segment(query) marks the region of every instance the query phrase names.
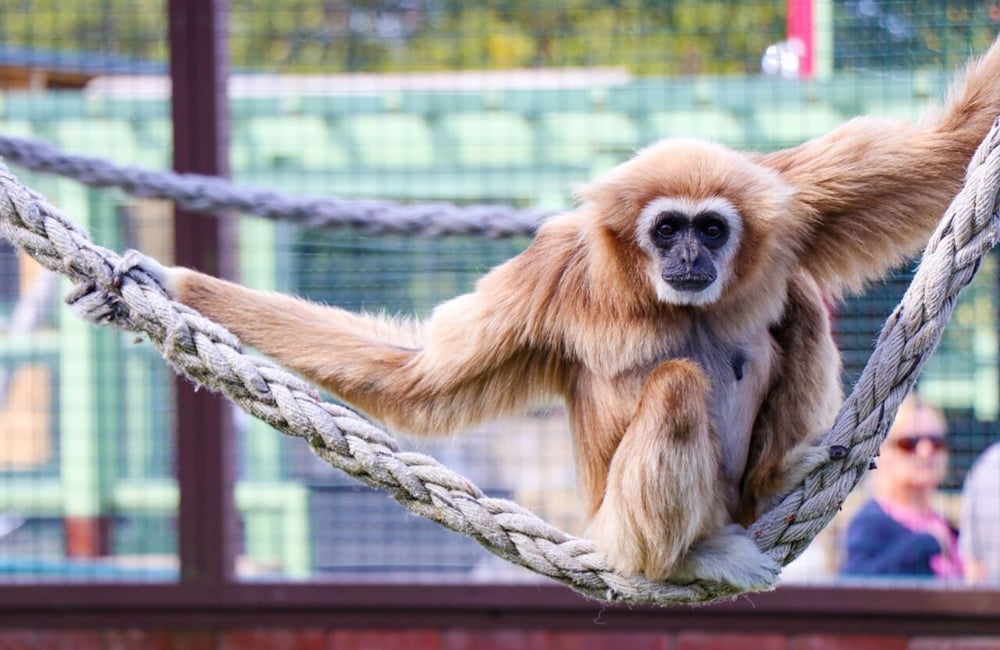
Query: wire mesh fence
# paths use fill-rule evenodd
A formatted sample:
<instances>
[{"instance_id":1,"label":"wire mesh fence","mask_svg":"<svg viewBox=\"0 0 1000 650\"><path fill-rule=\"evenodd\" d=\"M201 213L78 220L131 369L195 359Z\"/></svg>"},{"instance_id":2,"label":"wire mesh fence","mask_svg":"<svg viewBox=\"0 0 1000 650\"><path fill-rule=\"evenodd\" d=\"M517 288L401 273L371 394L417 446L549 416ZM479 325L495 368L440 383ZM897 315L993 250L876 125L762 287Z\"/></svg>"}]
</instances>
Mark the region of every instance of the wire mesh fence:
<instances>
[{"instance_id":1,"label":"wire mesh fence","mask_svg":"<svg viewBox=\"0 0 1000 650\"><path fill-rule=\"evenodd\" d=\"M993 40L1000 11L984 2L819 2L804 31L795 21L801 2L599 2L590 1L465 3L437 1L328 2L275 0L232 4L229 13L229 160L234 180L296 194L418 202L495 203L550 209L573 206L575 188L660 137L704 136L737 148L764 151L794 145L861 113L914 117L943 95L954 69ZM173 386L169 371L148 347L74 321L58 303L64 288L0 242L0 563L7 583L86 581L172 582L178 578ZM102 3L0 0L0 134L40 138L67 149L152 168L170 167L172 127L167 67L166 4L155 0L113 0ZM237 438L232 459L240 536L236 572L241 580L352 581L480 581L533 579L495 561L473 543L406 514L383 496L353 484L314 458L306 447L236 414ZM241 281L255 287L288 291L341 307L423 315L439 302L469 290L483 272L525 248L528 238L370 236L350 231L324 231L243 216L236 223L231 252ZM949 464L934 503L958 525L965 474L989 444L1000 439L996 262L989 260L964 298L918 389L947 416ZM513 498L568 531L582 533L585 524L575 484L570 436L559 403L540 404L523 417L485 425L458 437L408 441L501 496ZM88 227L99 243L118 248L137 248L170 263L174 246L170 206L19 169L22 180ZM848 389L865 362L882 321L900 298L910 275L904 270L835 309L833 320ZM842 536L856 504L851 505L789 579L835 580L842 561Z\"/></svg>"}]
</instances>

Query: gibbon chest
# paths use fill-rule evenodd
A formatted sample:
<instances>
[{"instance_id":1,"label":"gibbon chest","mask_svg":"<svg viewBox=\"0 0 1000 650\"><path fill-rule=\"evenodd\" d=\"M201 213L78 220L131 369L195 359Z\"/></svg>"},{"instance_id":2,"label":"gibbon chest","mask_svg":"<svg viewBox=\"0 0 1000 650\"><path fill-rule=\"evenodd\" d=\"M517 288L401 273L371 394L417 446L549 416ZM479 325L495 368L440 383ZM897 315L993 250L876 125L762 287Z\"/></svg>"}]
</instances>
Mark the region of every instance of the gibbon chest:
<instances>
[{"instance_id":1,"label":"gibbon chest","mask_svg":"<svg viewBox=\"0 0 1000 650\"><path fill-rule=\"evenodd\" d=\"M715 335L707 327L694 327L685 341L667 357L672 358L688 358L701 365L710 381L711 389L708 397L711 431L718 443L720 452L720 465L727 484L733 488L734 503L738 486L746 465L752 429L762 402L771 383L777 352L773 339L766 327L744 331L737 341L726 341Z\"/></svg>"}]
</instances>

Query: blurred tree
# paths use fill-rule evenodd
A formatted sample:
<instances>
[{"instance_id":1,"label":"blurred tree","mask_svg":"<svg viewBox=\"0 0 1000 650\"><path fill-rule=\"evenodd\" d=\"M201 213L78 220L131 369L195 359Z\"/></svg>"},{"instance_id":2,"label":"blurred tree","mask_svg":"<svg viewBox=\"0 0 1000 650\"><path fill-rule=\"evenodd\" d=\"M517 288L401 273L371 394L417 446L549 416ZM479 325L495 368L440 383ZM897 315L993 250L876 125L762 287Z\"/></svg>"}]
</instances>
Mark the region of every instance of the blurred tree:
<instances>
[{"instance_id":1,"label":"blurred tree","mask_svg":"<svg viewBox=\"0 0 1000 650\"><path fill-rule=\"evenodd\" d=\"M298 72L471 69L562 66L625 66L638 75L755 73L765 47L784 38L785 0L556 0L539 4L536 0L494 0L472 4L460 0L245 0L231 3L232 64L238 68ZM994 34L1000 12L995 3L982 0L834 0L836 65L842 68L931 65L950 67L964 59L969 51L985 49ZM164 0L0 0L0 43L50 50L100 51L164 60Z\"/></svg>"},{"instance_id":2,"label":"blurred tree","mask_svg":"<svg viewBox=\"0 0 1000 650\"><path fill-rule=\"evenodd\" d=\"M997 3L980 0L835 0L835 66L844 69L869 68L909 68L925 66L952 68L962 64L972 51L985 51L994 38L1000 17Z\"/></svg>"},{"instance_id":3,"label":"blurred tree","mask_svg":"<svg viewBox=\"0 0 1000 650\"><path fill-rule=\"evenodd\" d=\"M751 72L759 69L759 57L768 44L784 37L784 2L742 2L731 0L675 0L664 2L645 0L570 0L541 4L528 0L508 0L470 7L451 2L413 38L414 64L434 68L478 68L617 65L627 67L637 74L663 74L725 72Z\"/></svg>"},{"instance_id":4,"label":"blurred tree","mask_svg":"<svg viewBox=\"0 0 1000 650\"><path fill-rule=\"evenodd\" d=\"M66 0L0 0L0 43L9 46L29 47L36 50L115 53L143 59L166 60L166 39L165 0L90 0L73 3Z\"/></svg>"},{"instance_id":5,"label":"blurred tree","mask_svg":"<svg viewBox=\"0 0 1000 650\"><path fill-rule=\"evenodd\" d=\"M784 3L780 1L759 2L679 0L656 2L652 0L563 0L541 4L531 0L503 0L474 4L450 0L245 0L231 6L232 64L237 67L301 72L375 70L498 68L570 65L624 65L638 73L737 72L756 70L763 47L782 36ZM104 0L74 3L56 0L0 0L0 38L3 42L44 49L111 52L161 60L164 0Z\"/></svg>"}]
</instances>

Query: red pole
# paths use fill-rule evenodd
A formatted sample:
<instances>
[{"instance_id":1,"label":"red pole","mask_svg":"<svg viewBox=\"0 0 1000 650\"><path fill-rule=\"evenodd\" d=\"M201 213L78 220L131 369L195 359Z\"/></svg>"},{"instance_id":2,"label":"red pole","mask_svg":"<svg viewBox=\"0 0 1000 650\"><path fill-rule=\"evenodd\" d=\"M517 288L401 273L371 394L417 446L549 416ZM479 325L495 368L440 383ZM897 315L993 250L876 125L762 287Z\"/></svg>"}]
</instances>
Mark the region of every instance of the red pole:
<instances>
[{"instance_id":1,"label":"red pole","mask_svg":"<svg viewBox=\"0 0 1000 650\"><path fill-rule=\"evenodd\" d=\"M813 0L787 0L787 6L786 29L788 42L798 41L802 46L801 52L797 52L799 56L799 77L810 80L814 75L814 38L813 15Z\"/></svg>"}]
</instances>

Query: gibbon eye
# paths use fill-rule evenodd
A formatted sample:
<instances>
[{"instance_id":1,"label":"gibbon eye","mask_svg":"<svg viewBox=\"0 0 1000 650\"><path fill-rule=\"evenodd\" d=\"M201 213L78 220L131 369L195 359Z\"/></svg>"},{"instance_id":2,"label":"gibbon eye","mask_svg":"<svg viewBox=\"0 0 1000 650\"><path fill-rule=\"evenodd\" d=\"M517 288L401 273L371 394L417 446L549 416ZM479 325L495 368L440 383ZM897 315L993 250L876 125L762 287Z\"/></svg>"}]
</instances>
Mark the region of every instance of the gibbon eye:
<instances>
[{"instance_id":1,"label":"gibbon eye","mask_svg":"<svg viewBox=\"0 0 1000 650\"><path fill-rule=\"evenodd\" d=\"M716 248L724 245L728 238L729 231L727 223L716 215L709 213L696 221L697 231L700 239L704 245L710 248Z\"/></svg>"},{"instance_id":2,"label":"gibbon eye","mask_svg":"<svg viewBox=\"0 0 1000 650\"><path fill-rule=\"evenodd\" d=\"M702 225L701 232L704 237L708 239L715 240L719 238L723 235L725 230L723 225L717 221L709 221Z\"/></svg>"},{"instance_id":3,"label":"gibbon eye","mask_svg":"<svg viewBox=\"0 0 1000 650\"><path fill-rule=\"evenodd\" d=\"M655 227L653 231L654 237L661 240L669 239L675 236L685 226L684 217L677 214L668 212L661 215L662 219Z\"/></svg>"}]
</instances>

